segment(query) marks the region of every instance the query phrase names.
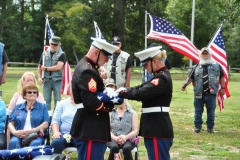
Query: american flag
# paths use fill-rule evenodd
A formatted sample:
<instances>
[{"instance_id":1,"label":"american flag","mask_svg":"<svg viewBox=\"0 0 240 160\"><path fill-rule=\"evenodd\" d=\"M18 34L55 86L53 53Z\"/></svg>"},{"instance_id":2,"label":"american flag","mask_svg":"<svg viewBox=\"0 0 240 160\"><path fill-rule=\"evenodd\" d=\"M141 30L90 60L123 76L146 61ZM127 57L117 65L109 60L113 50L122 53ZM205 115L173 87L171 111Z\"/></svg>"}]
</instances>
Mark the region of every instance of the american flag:
<instances>
[{"instance_id":1,"label":"american flag","mask_svg":"<svg viewBox=\"0 0 240 160\"><path fill-rule=\"evenodd\" d=\"M48 37L48 41L49 40L54 36L55 36L50 26L48 18L46 18L46 25Z\"/></svg>"},{"instance_id":2,"label":"american flag","mask_svg":"<svg viewBox=\"0 0 240 160\"><path fill-rule=\"evenodd\" d=\"M62 81L62 87L61 94L70 95L70 90L69 92L68 86L70 85L72 78L72 74L70 66L68 62L66 60L65 66L64 64L64 68L63 75L64 75Z\"/></svg>"},{"instance_id":3,"label":"american flag","mask_svg":"<svg viewBox=\"0 0 240 160\"><path fill-rule=\"evenodd\" d=\"M149 15L151 22L151 27L150 32L147 36L148 39L152 39L162 41L169 45L171 48L177 52L186 56L192 60L196 63L198 62L199 56L199 51L185 35L173 25L165 19L150 15Z\"/></svg>"},{"instance_id":4,"label":"american flag","mask_svg":"<svg viewBox=\"0 0 240 160\"><path fill-rule=\"evenodd\" d=\"M228 84L227 59L224 42L222 34L221 26L220 26L216 33L210 42L208 46L209 49L212 55L212 58L221 65L222 68L224 73L225 85L225 95L223 96L221 96L220 91L221 87L219 84L219 91L217 96L218 104L220 108L220 112L224 107L224 99L230 97L230 94L228 88Z\"/></svg>"},{"instance_id":5,"label":"american flag","mask_svg":"<svg viewBox=\"0 0 240 160\"><path fill-rule=\"evenodd\" d=\"M38 156L41 155L52 155L53 153L53 148L51 146L41 145L43 146L26 147L17 149L9 150L0 150L0 159L10 159L14 160L25 159L33 159Z\"/></svg>"},{"instance_id":6,"label":"american flag","mask_svg":"<svg viewBox=\"0 0 240 160\"><path fill-rule=\"evenodd\" d=\"M105 40L105 39L100 30L96 22L94 20L94 25L96 33L96 38L102 39Z\"/></svg>"},{"instance_id":7,"label":"american flag","mask_svg":"<svg viewBox=\"0 0 240 160\"><path fill-rule=\"evenodd\" d=\"M55 36L50 26L48 18L46 18L46 26L48 38L49 41L53 36ZM46 52L49 48L50 50L50 46L49 45L45 45L45 47L44 48Z\"/></svg>"}]
</instances>

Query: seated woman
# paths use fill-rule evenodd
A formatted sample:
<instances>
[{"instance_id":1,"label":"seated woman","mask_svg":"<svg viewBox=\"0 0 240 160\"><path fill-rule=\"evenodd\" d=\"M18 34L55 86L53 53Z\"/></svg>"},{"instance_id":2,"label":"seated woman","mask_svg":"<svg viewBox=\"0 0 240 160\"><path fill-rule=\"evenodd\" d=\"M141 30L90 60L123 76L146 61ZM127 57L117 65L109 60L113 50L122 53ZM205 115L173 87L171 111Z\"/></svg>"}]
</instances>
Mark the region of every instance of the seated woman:
<instances>
[{"instance_id":1,"label":"seated woman","mask_svg":"<svg viewBox=\"0 0 240 160\"><path fill-rule=\"evenodd\" d=\"M109 160L114 160L114 154L119 152L119 149L122 148L124 157L124 159L128 160L132 160L133 158L131 152L131 150L135 147L135 143L130 140L131 139L136 137L138 133L138 116L137 114L130 106L125 100L122 105L115 105L115 108L110 115L111 131L111 137L112 141L107 143L108 148L110 148L110 153L108 159ZM104 81L105 86L114 88L116 87L113 78L109 78Z\"/></svg>"},{"instance_id":2,"label":"seated woman","mask_svg":"<svg viewBox=\"0 0 240 160\"><path fill-rule=\"evenodd\" d=\"M76 112L78 108L77 109L77 104L74 102L71 90L71 88L69 85L70 93L70 97L61 101L57 103L56 108L54 112L54 116L53 117L51 126L53 134L52 137L53 138L52 140L51 147L54 148L54 153L62 153L62 150L67 147L71 147L75 146L73 141L71 138L69 144L67 141L64 137L64 135L69 135L70 137L70 131L72 124L73 119Z\"/></svg>"},{"instance_id":3,"label":"seated woman","mask_svg":"<svg viewBox=\"0 0 240 160\"><path fill-rule=\"evenodd\" d=\"M32 83L24 86L21 94L26 101L26 102L16 105L13 110L9 117L9 121L8 128L11 134L11 137L8 149L22 148L23 146L23 139L28 138L30 138L28 136L33 133L37 133L41 132L41 134L34 139L30 141L29 142L28 146L34 146L43 145L44 143L43 131L45 131L48 127L50 120L46 106L46 105L37 101L36 100L39 95L39 91L37 86L35 86L37 85Z\"/></svg>"},{"instance_id":4,"label":"seated woman","mask_svg":"<svg viewBox=\"0 0 240 160\"><path fill-rule=\"evenodd\" d=\"M36 84L35 74L32 72L25 72L22 76L18 81L18 91L16 92L15 93L10 101L8 108L10 111L11 113L12 111L16 105L22 103L26 101L21 94L22 92L23 87L28 84L32 83ZM44 99L42 94L40 92L36 100L39 102L44 103L46 103ZM8 130L7 133L8 131L7 136L7 146L8 146L10 139L10 135Z\"/></svg>"}]
</instances>

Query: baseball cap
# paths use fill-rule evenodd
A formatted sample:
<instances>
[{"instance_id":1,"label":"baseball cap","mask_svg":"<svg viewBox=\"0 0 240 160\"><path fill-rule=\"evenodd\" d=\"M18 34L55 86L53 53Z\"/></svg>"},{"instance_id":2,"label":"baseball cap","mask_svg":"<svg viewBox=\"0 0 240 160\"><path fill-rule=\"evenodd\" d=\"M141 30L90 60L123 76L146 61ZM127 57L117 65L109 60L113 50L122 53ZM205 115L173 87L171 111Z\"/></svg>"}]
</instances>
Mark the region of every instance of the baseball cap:
<instances>
[{"instance_id":1,"label":"baseball cap","mask_svg":"<svg viewBox=\"0 0 240 160\"><path fill-rule=\"evenodd\" d=\"M104 80L104 86L107 87L108 85L112 85L116 86L114 79L110 78L108 78Z\"/></svg>"},{"instance_id":2,"label":"baseball cap","mask_svg":"<svg viewBox=\"0 0 240 160\"><path fill-rule=\"evenodd\" d=\"M54 38L53 36L51 40L50 38L50 43L55 44L60 44L61 42L61 38L57 36L54 36Z\"/></svg>"},{"instance_id":3,"label":"baseball cap","mask_svg":"<svg viewBox=\"0 0 240 160\"><path fill-rule=\"evenodd\" d=\"M112 44L120 44L121 42L120 38L118 36L114 36L112 39Z\"/></svg>"}]
</instances>

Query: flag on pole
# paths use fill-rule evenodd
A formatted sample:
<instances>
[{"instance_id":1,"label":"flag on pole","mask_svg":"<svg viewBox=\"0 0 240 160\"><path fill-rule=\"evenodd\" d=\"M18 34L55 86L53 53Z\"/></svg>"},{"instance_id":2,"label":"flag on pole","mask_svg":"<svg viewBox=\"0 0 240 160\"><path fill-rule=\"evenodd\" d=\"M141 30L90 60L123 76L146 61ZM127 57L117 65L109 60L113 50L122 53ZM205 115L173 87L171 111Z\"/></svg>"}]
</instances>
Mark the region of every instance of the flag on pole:
<instances>
[{"instance_id":1,"label":"flag on pole","mask_svg":"<svg viewBox=\"0 0 240 160\"><path fill-rule=\"evenodd\" d=\"M96 38L102 39L105 40L105 39L100 30L99 27L98 27L96 22L94 20L94 24L96 33Z\"/></svg>"},{"instance_id":2,"label":"flag on pole","mask_svg":"<svg viewBox=\"0 0 240 160\"><path fill-rule=\"evenodd\" d=\"M222 68L224 73L225 87L225 94L223 97L220 93L221 86L219 84L219 89L217 97L219 108L220 106L220 112L224 107L224 99L230 97L230 94L228 88L228 84L227 59L224 42L222 34L221 26L220 26L215 34L213 38L210 42L208 46L209 49L212 55L212 58L221 65Z\"/></svg>"},{"instance_id":3,"label":"flag on pole","mask_svg":"<svg viewBox=\"0 0 240 160\"><path fill-rule=\"evenodd\" d=\"M64 66L63 76L62 83L62 87L61 94L70 95L70 91L68 90L68 86L70 85L72 78L72 74L70 66L68 62L66 61L65 65Z\"/></svg>"},{"instance_id":4,"label":"flag on pole","mask_svg":"<svg viewBox=\"0 0 240 160\"><path fill-rule=\"evenodd\" d=\"M151 22L151 27L150 32L147 36L148 39L152 39L161 41L169 45L172 49L181 54L188 57L196 63L198 62L199 56L199 51L185 35L173 25L165 19L150 15L149 15Z\"/></svg>"},{"instance_id":5,"label":"flag on pole","mask_svg":"<svg viewBox=\"0 0 240 160\"><path fill-rule=\"evenodd\" d=\"M53 36L55 36L50 26L48 18L46 20L46 25L48 37L48 40L52 39Z\"/></svg>"},{"instance_id":6,"label":"flag on pole","mask_svg":"<svg viewBox=\"0 0 240 160\"><path fill-rule=\"evenodd\" d=\"M48 18L46 18L46 27L48 36L48 40L49 40L54 36L55 36L50 26ZM50 47L49 45L45 45L45 51L46 51L51 48Z\"/></svg>"}]
</instances>

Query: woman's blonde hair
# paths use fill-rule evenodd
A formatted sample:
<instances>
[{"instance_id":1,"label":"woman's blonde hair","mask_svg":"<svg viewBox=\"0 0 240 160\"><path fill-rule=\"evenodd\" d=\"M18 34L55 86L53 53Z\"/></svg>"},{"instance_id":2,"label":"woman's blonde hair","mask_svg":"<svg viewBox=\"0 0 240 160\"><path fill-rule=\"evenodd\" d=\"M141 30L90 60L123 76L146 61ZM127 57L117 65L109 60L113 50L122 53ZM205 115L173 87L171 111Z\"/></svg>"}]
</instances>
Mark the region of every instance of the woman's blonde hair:
<instances>
[{"instance_id":1,"label":"woman's blonde hair","mask_svg":"<svg viewBox=\"0 0 240 160\"><path fill-rule=\"evenodd\" d=\"M153 57L153 58L161 60L163 60L163 58L167 58L166 51L167 50L162 50L160 53Z\"/></svg>"},{"instance_id":2,"label":"woman's blonde hair","mask_svg":"<svg viewBox=\"0 0 240 160\"><path fill-rule=\"evenodd\" d=\"M34 78L34 82L36 86L36 81L35 74L32 72L25 72L22 76L18 81L18 91L21 95L24 85L24 83L26 76L30 75L31 76Z\"/></svg>"}]
</instances>

